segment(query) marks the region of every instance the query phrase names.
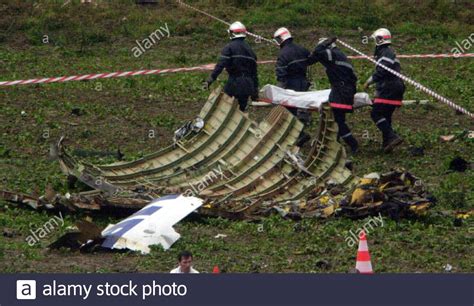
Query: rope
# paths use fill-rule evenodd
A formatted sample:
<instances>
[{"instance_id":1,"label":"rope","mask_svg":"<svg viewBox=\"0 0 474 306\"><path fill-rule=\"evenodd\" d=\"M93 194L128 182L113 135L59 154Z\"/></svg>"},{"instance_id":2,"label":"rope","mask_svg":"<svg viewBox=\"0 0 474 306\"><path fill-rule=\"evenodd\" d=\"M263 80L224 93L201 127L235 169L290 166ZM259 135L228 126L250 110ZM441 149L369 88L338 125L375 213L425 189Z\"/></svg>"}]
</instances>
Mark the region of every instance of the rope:
<instances>
[{"instance_id":1,"label":"rope","mask_svg":"<svg viewBox=\"0 0 474 306\"><path fill-rule=\"evenodd\" d=\"M372 62L405 81L438 100L446 104L452 108L474 119L474 114L472 113L448 99L408 77L403 75L400 73L377 62L373 59L346 43L338 39L339 43L349 49ZM188 4L187 4L180 0L177 0L178 3L188 8L201 13L209 17L227 25L231 25L229 23L202 10L195 8ZM251 36L256 37L264 41L269 42L274 45L276 44L273 41L247 31L247 34Z\"/></svg>"},{"instance_id":2,"label":"rope","mask_svg":"<svg viewBox=\"0 0 474 306\"><path fill-rule=\"evenodd\" d=\"M231 24L231 23L212 15L204 11L187 4L180 0L177 0L178 4L205 15L228 26L232 25ZM269 43L273 45L277 45L275 41L271 40L259 35L246 31L246 34L254 38L259 41L264 41Z\"/></svg>"},{"instance_id":3,"label":"rope","mask_svg":"<svg viewBox=\"0 0 474 306\"><path fill-rule=\"evenodd\" d=\"M378 63L372 58L368 56L346 43L338 39L339 43L349 49L379 66L403 80L414 86L418 89L422 91L440 101L446 104L452 108L464 114L465 114L474 119L474 114L472 113L448 99L428 88L408 77L380 63Z\"/></svg>"}]
</instances>

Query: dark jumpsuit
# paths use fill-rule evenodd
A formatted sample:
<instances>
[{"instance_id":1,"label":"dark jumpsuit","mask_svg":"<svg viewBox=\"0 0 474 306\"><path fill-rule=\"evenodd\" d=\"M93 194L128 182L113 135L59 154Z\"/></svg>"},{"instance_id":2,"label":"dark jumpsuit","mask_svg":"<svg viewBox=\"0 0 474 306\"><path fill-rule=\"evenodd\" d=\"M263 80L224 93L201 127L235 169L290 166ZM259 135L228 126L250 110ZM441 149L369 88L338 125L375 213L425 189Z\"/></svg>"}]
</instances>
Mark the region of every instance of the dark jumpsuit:
<instances>
[{"instance_id":1,"label":"dark jumpsuit","mask_svg":"<svg viewBox=\"0 0 474 306\"><path fill-rule=\"evenodd\" d=\"M326 72L331 86L331 91L329 97L329 104L334 114L335 120L337 122L339 130L338 134L345 142L349 144L354 152L357 148L357 142L346 122L345 117L347 112L353 112L354 96L356 92L356 85L357 79L352 65L345 54L341 50L336 47L332 47L328 44L323 42L317 45L309 59L310 63L320 62L326 68Z\"/></svg>"},{"instance_id":2,"label":"dark jumpsuit","mask_svg":"<svg viewBox=\"0 0 474 306\"><path fill-rule=\"evenodd\" d=\"M243 111L246 109L249 97L254 97L258 95L257 57L249 45L245 42L244 38L235 38L223 48L220 58L211 75L212 81L216 80L219 75L225 68L229 75L228 80L224 88L224 92L228 95L237 99L239 103L240 110Z\"/></svg>"},{"instance_id":3,"label":"dark jumpsuit","mask_svg":"<svg viewBox=\"0 0 474 306\"><path fill-rule=\"evenodd\" d=\"M307 49L294 43L292 38L289 38L280 45L280 48L275 69L277 80L285 89L290 89L296 91L307 91L310 86L307 76L308 58L310 53ZM292 107L287 107L288 110L294 115L306 126L310 125L311 117L309 111ZM309 135L302 131L297 142L297 146L302 146L310 139Z\"/></svg>"},{"instance_id":4,"label":"dark jumpsuit","mask_svg":"<svg viewBox=\"0 0 474 306\"><path fill-rule=\"evenodd\" d=\"M371 117L374 122L381 131L382 130L384 142L395 135L392 126L392 115L394 111L402 105L403 96L405 91L405 87L404 83L401 79L379 66L377 66L371 80L376 83L376 91L373 108L372 107ZM376 46L375 55L376 62L381 64L398 72L400 72L401 68L399 60L396 58L396 54L390 46L390 44L385 44L377 47Z\"/></svg>"},{"instance_id":5,"label":"dark jumpsuit","mask_svg":"<svg viewBox=\"0 0 474 306\"><path fill-rule=\"evenodd\" d=\"M281 48L278 55L275 72L276 72L277 81L283 84L285 89L291 89L297 91L307 91L310 86L307 76L308 58L310 54L308 50L294 43L291 38L281 44Z\"/></svg>"}]
</instances>

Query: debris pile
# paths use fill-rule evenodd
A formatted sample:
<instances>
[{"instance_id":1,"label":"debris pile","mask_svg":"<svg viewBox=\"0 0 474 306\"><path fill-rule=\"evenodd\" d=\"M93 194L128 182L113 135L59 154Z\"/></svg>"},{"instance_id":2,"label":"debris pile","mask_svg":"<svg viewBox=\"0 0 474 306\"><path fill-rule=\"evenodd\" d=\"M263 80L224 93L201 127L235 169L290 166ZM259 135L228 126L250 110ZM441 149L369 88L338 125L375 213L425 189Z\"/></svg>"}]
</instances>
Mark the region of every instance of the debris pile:
<instances>
[{"instance_id":1,"label":"debris pile","mask_svg":"<svg viewBox=\"0 0 474 306\"><path fill-rule=\"evenodd\" d=\"M234 100L217 89L210 96L196 120L185 125L177 131L172 145L135 161L103 165L93 165L76 159L68 153L61 140L55 149L61 168L65 174L86 184L95 190L74 195L53 197L53 205L84 210L122 209L126 208L137 209L147 204L154 198L168 194L180 193L186 196L195 196L205 199L205 205L199 210L203 214L239 219L245 219L269 203L280 203L303 199L330 180L350 188L357 180L345 166L346 158L344 148L337 140L337 126L328 107L323 107L320 116L320 125L318 134L312 145L306 158L301 157L295 144L303 127L302 123L283 107L274 107L265 119L258 123L249 119L247 115L238 110L238 105Z\"/></svg>"},{"instance_id":2,"label":"debris pile","mask_svg":"<svg viewBox=\"0 0 474 306\"><path fill-rule=\"evenodd\" d=\"M368 175L361 179L351 196L343 199L340 206L340 214L352 218L359 218L378 214L379 212L387 215L394 219L424 214L428 208L432 207L435 203L435 199L426 189L421 179L418 178L403 169L397 169L381 175L375 174Z\"/></svg>"},{"instance_id":3,"label":"debris pile","mask_svg":"<svg viewBox=\"0 0 474 306\"><path fill-rule=\"evenodd\" d=\"M304 200L271 205L271 209L267 210L267 214L276 211L284 217L293 219L312 218L327 218L331 216L342 216L352 218L364 218L368 216L375 216L381 213L395 219L403 217L410 217L424 214L426 210L435 204L435 200L427 191L422 181L403 169L397 169L384 174L371 173L360 179L354 188L350 189L329 181L324 189L314 191L314 196Z\"/></svg>"},{"instance_id":4,"label":"debris pile","mask_svg":"<svg viewBox=\"0 0 474 306\"><path fill-rule=\"evenodd\" d=\"M10 201L26 204L36 209L57 209L75 212L81 210L115 212L123 210L136 211L146 206L155 199L171 194L178 194L202 198L204 203L198 212L204 215L217 216L233 219L251 219L260 218L276 211L286 217L294 218L317 217L324 218L337 214L354 218L377 214L381 212L397 217L421 213L433 204L420 180L404 170L398 170L382 175L371 175L358 180L346 166L346 154L344 148L337 140L337 125L329 108L323 106L320 113L319 129L306 157L301 156L295 144L304 125L281 105L274 108L260 124L250 120L246 114L238 110L238 103L217 88L210 96L198 117L178 130L172 145L137 160L106 165L94 165L76 159L67 152L61 139L53 151L69 181L79 180L94 190L73 194L60 195L49 189L43 197L35 197L7 192L2 192L2 197Z\"/></svg>"}]
</instances>

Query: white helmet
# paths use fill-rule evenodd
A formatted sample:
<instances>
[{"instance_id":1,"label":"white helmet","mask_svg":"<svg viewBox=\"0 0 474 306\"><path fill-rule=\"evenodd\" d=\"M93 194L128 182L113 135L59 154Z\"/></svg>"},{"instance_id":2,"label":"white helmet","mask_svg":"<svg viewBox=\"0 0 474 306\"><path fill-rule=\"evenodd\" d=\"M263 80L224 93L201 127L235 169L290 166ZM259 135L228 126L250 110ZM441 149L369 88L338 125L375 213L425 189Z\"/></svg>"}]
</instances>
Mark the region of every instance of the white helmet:
<instances>
[{"instance_id":1,"label":"white helmet","mask_svg":"<svg viewBox=\"0 0 474 306\"><path fill-rule=\"evenodd\" d=\"M283 27L281 27L275 32L273 37L275 42L279 45L281 44L288 39L292 38L292 36L290 32L287 28Z\"/></svg>"},{"instance_id":2,"label":"white helmet","mask_svg":"<svg viewBox=\"0 0 474 306\"><path fill-rule=\"evenodd\" d=\"M328 40L328 38L327 37L323 37L319 39L318 44L319 45ZM336 47L336 43L335 42L331 43L328 47L330 48L334 48Z\"/></svg>"},{"instance_id":3,"label":"white helmet","mask_svg":"<svg viewBox=\"0 0 474 306\"><path fill-rule=\"evenodd\" d=\"M228 30L228 32L230 35L230 39L240 38L242 37L246 37L246 33L247 31L245 25L238 21L231 24Z\"/></svg>"},{"instance_id":4,"label":"white helmet","mask_svg":"<svg viewBox=\"0 0 474 306\"><path fill-rule=\"evenodd\" d=\"M370 36L375 40L376 45L378 46L386 44L391 44L391 34L389 30L385 28L381 28L377 30Z\"/></svg>"}]
</instances>

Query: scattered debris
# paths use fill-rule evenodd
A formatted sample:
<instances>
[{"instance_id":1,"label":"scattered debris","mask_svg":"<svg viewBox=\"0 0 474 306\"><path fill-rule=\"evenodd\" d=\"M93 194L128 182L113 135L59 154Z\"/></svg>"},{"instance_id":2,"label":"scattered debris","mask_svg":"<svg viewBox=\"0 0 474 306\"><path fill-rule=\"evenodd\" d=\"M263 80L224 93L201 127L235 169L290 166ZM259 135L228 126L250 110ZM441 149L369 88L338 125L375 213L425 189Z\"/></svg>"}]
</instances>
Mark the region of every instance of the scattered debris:
<instances>
[{"instance_id":1,"label":"scattered debris","mask_svg":"<svg viewBox=\"0 0 474 306\"><path fill-rule=\"evenodd\" d=\"M217 234L214 238L218 239L221 238L225 238L228 236L224 234Z\"/></svg>"},{"instance_id":2,"label":"scattered debris","mask_svg":"<svg viewBox=\"0 0 474 306\"><path fill-rule=\"evenodd\" d=\"M459 227L463 225L463 221L469 218L474 217L474 209L469 210L471 211L459 211L455 213L455 215L453 223L454 226Z\"/></svg>"},{"instance_id":3,"label":"scattered debris","mask_svg":"<svg viewBox=\"0 0 474 306\"><path fill-rule=\"evenodd\" d=\"M358 270L355 268L350 268L347 273L352 274L358 274L360 273L359 270Z\"/></svg>"},{"instance_id":4,"label":"scattered debris","mask_svg":"<svg viewBox=\"0 0 474 306\"><path fill-rule=\"evenodd\" d=\"M410 155L415 157L424 156L424 147L409 146L409 151Z\"/></svg>"},{"instance_id":5,"label":"scattered debris","mask_svg":"<svg viewBox=\"0 0 474 306\"><path fill-rule=\"evenodd\" d=\"M440 136L441 140L445 142L449 142L453 141L456 137L455 135L448 135L444 136Z\"/></svg>"},{"instance_id":6,"label":"scattered debris","mask_svg":"<svg viewBox=\"0 0 474 306\"><path fill-rule=\"evenodd\" d=\"M458 227L462 226L463 224L463 219L457 218L455 218L453 222L453 226Z\"/></svg>"},{"instance_id":7,"label":"scattered debris","mask_svg":"<svg viewBox=\"0 0 474 306\"><path fill-rule=\"evenodd\" d=\"M86 112L82 109L78 107L74 107L73 109L72 107L71 114L71 115L80 116L84 115L85 113Z\"/></svg>"},{"instance_id":8,"label":"scattered debris","mask_svg":"<svg viewBox=\"0 0 474 306\"><path fill-rule=\"evenodd\" d=\"M331 265L328 261L323 259L320 259L316 261L315 266L317 269L321 269L326 270L330 268L331 266Z\"/></svg>"},{"instance_id":9,"label":"scattered debris","mask_svg":"<svg viewBox=\"0 0 474 306\"><path fill-rule=\"evenodd\" d=\"M397 169L388 173L382 174L379 179L375 178L362 178L349 199L347 196L340 204L340 214L353 218L357 218L376 215L380 212L389 216L395 219L402 217L409 217L415 215L421 215L425 213L427 209L431 207L435 204L435 200L432 195L427 192L423 182L418 178L403 169Z\"/></svg>"},{"instance_id":10,"label":"scattered debris","mask_svg":"<svg viewBox=\"0 0 474 306\"><path fill-rule=\"evenodd\" d=\"M423 215L427 209L431 207L435 204L435 200L425 189L423 182L419 179L402 169L398 169L388 173L380 175L376 173L369 174L360 179L357 185L352 189L341 188L341 186L328 184L324 190L317 193L315 197L306 200L299 203L287 203L287 205L275 205L272 209L279 212L284 217L295 219L299 219L307 217L326 218L334 215L352 218L364 218L368 216L376 216L381 213L395 219L414 216Z\"/></svg>"},{"instance_id":11,"label":"scattered debris","mask_svg":"<svg viewBox=\"0 0 474 306\"><path fill-rule=\"evenodd\" d=\"M198 117L193 120L194 121L189 121L179 128L174 132L174 137L173 139L175 143L179 141L193 133L197 133L201 131L205 124L203 119L199 117Z\"/></svg>"},{"instance_id":12,"label":"scattered debris","mask_svg":"<svg viewBox=\"0 0 474 306\"><path fill-rule=\"evenodd\" d=\"M66 233L54 242L47 247L50 249L56 249L65 248L75 250L79 250L82 252L91 252L100 249L100 246L104 239L101 234L101 229L97 227L94 223L86 220L76 222L76 231Z\"/></svg>"},{"instance_id":13,"label":"scattered debris","mask_svg":"<svg viewBox=\"0 0 474 306\"><path fill-rule=\"evenodd\" d=\"M379 180L381 176L379 176L381 175L375 172L371 173L370 173L366 175L365 174L363 178L366 179L368 179Z\"/></svg>"},{"instance_id":14,"label":"scattered debris","mask_svg":"<svg viewBox=\"0 0 474 306\"><path fill-rule=\"evenodd\" d=\"M449 165L449 170L454 171L460 172L464 172L468 169L469 163L464 159L460 157L454 157L456 158L452 159Z\"/></svg>"},{"instance_id":15,"label":"scattered debris","mask_svg":"<svg viewBox=\"0 0 474 306\"><path fill-rule=\"evenodd\" d=\"M12 230L5 228L4 230L3 228L3 233L2 233L4 237L10 238L14 238L12 237L16 236L16 232Z\"/></svg>"},{"instance_id":16,"label":"scattered debris","mask_svg":"<svg viewBox=\"0 0 474 306\"><path fill-rule=\"evenodd\" d=\"M471 217L474 217L474 209L469 210L471 211L462 211L456 212L456 218L461 219L467 219Z\"/></svg>"},{"instance_id":17,"label":"scattered debris","mask_svg":"<svg viewBox=\"0 0 474 306\"><path fill-rule=\"evenodd\" d=\"M11 192L3 190L1 191L0 192L0 198L13 203L20 204L27 206L34 209L40 209L41 207L46 205L47 204L41 203L40 204L40 199L37 197L24 194L20 193Z\"/></svg>"},{"instance_id":18,"label":"scattered debris","mask_svg":"<svg viewBox=\"0 0 474 306\"><path fill-rule=\"evenodd\" d=\"M444 271L447 272L451 272L453 268L450 264L447 264L443 266Z\"/></svg>"}]
</instances>

